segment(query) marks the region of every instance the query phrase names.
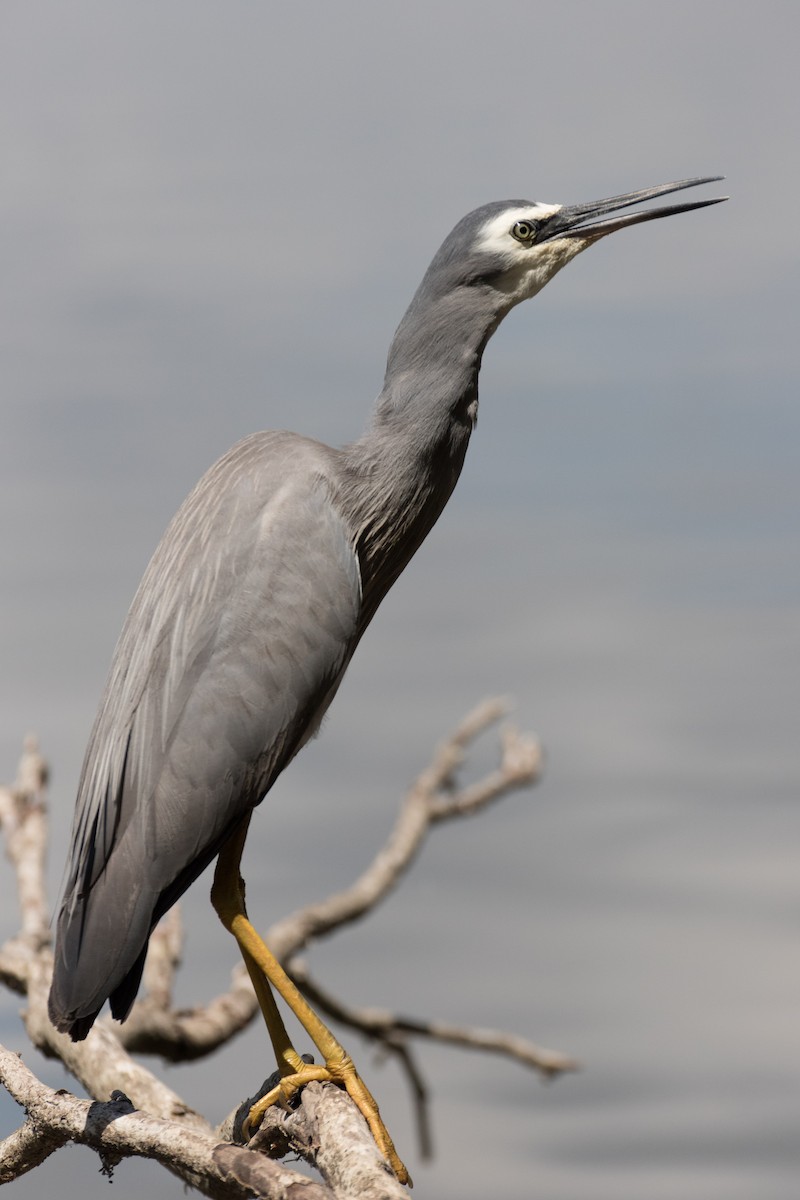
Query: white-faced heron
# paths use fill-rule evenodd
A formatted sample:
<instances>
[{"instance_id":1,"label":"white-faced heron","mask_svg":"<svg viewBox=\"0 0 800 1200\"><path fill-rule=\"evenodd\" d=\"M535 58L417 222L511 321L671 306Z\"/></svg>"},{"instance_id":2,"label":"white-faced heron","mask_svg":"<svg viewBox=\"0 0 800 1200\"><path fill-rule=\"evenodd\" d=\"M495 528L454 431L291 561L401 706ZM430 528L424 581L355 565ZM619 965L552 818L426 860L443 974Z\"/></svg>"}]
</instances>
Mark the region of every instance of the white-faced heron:
<instances>
[{"instance_id":1,"label":"white-faced heron","mask_svg":"<svg viewBox=\"0 0 800 1200\"><path fill-rule=\"evenodd\" d=\"M719 202L714 198L608 217L633 204L720 178L693 178L572 207L519 200L490 203L462 218L436 253L390 345L385 380L368 429L359 440L339 450L287 432L259 432L238 443L205 474L175 516L151 560L125 622L87 749L80 781L64 897L60 910L49 1012L57 1029L84 1039L107 998L114 1017L124 1021L137 994L150 934L159 919L218 854L211 902L241 947L277 1054L282 1083L250 1113L250 1126L257 1124L268 1103L290 1096L309 1079L341 1082L357 1103L399 1180L409 1178L353 1062L296 989L246 918L239 866L250 817L282 770L317 730L361 637L383 598L435 523L457 482L477 414L479 368L488 339L513 306L534 295L578 253L618 228ZM284 998L319 1049L326 1065L308 1065L294 1052L269 985Z\"/></svg>"}]
</instances>

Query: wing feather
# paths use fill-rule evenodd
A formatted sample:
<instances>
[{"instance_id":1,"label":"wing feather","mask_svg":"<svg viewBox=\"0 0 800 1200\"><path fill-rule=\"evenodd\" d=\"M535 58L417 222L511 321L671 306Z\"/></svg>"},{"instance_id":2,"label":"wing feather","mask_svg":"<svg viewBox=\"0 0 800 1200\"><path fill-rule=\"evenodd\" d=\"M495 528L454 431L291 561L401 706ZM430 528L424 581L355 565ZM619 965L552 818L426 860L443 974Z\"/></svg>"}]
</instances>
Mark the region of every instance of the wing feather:
<instances>
[{"instance_id":1,"label":"wing feather","mask_svg":"<svg viewBox=\"0 0 800 1200\"><path fill-rule=\"evenodd\" d=\"M124 1015L135 994L147 939L154 923L208 863L239 819L262 798L277 775L319 724L357 642L362 587L352 534L334 503L330 483L332 450L291 434L259 434L238 444L205 475L174 518L148 567L123 628L87 751L80 783L66 889L59 921L58 950L50 1011L60 1028L86 1030L109 994L115 1015Z\"/></svg>"}]
</instances>

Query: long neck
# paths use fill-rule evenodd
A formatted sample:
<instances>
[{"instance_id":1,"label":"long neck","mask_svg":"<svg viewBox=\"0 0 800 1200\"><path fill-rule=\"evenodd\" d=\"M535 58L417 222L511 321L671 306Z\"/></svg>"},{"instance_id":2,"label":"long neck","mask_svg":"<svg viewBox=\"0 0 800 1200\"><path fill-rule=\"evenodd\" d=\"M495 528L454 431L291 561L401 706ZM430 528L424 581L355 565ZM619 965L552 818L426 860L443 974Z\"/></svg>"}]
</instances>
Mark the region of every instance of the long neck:
<instances>
[{"instance_id":1,"label":"long neck","mask_svg":"<svg viewBox=\"0 0 800 1200\"><path fill-rule=\"evenodd\" d=\"M366 622L437 520L457 482L477 413L479 368L484 347L505 312L486 289L473 286L437 295L426 291L423 283L398 329L390 349L385 380L370 425L362 437L342 452L349 486L343 504L356 535L361 568Z\"/></svg>"}]
</instances>

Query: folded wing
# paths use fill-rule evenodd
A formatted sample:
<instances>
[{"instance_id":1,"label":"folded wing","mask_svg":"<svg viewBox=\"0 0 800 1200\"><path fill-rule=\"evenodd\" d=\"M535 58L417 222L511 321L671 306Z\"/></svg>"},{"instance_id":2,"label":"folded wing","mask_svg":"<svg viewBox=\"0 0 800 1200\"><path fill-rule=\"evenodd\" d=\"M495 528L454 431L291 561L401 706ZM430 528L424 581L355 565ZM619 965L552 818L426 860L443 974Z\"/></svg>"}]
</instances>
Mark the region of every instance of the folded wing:
<instances>
[{"instance_id":1,"label":"folded wing","mask_svg":"<svg viewBox=\"0 0 800 1200\"><path fill-rule=\"evenodd\" d=\"M360 576L351 533L337 509L326 470L333 451L289 434L258 434L238 444L205 475L174 518L148 567L123 628L84 762L75 817L67 884L59 919L50 1015L59 1028L84 1037L108 996L115 1017L125 1017L136 995L152 926L208 864L242 816L262 799L277 775L317 727L356 645L361 598Z\"/></svg>"}]
</instances>

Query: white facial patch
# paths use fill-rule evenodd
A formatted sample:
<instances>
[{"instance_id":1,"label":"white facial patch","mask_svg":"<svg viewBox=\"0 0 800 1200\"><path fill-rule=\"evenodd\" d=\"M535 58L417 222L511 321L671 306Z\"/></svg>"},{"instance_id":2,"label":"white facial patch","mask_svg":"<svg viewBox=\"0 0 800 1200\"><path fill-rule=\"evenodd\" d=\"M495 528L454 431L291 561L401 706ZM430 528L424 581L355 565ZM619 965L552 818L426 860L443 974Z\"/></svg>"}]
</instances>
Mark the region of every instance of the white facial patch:
<instances>
[{"instance_id":1,"label":"white facial patch","mask_svg":"<svg viewBox=\"0 0 800 1200\"><path fill-rule=\"evenodd\" d=\"M536 222L551 216L560 210L563 206L558 204L536 203L530 205L511 207L486 222L479 236L477 244L478 249L496 253L511 253L515 244L510 232L516 221L527 221Z\"/></svg>"},{"instance_id":2,"label":"white facial patch","mask_svg":"<svg viewBox=\"0 0 800 1200\"><path fill-rule=\"evenodd\" d=\"M477 238L476 248L493 254L495 259L505 263L505 270L493 276L492 285L496 292L506 296L503 310L507 311L516 304L535 295L561 268L584 249L590 243L579 238L556 238L540 243L523 243L515 239L511 231L517 221L539 222L559 212L563 205L536 203L527 205L510 206L501 213L487 221Z\"/></svg>"}]
</instances>

